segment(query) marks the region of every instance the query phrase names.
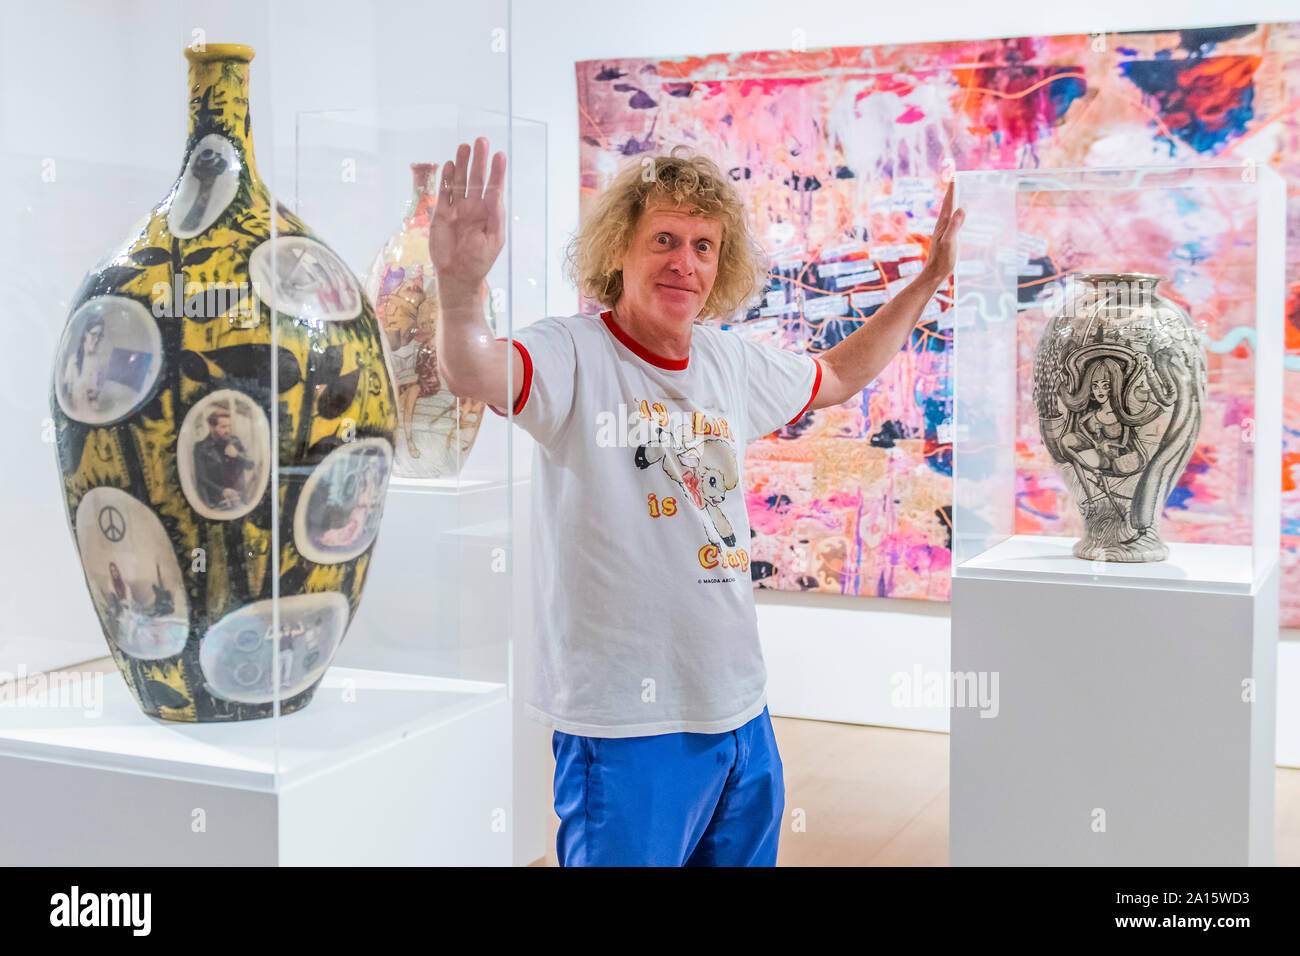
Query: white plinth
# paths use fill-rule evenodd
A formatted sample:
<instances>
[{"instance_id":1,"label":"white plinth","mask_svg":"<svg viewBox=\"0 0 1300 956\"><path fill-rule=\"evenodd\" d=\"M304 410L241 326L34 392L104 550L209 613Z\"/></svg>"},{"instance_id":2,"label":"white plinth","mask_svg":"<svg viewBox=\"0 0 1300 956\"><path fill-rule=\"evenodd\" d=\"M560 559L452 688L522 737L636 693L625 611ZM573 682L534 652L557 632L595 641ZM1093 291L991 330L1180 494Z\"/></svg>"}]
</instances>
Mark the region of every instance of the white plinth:
<instances>
[{"instance_id":1,"label":"white plinth","mask_svg":"<svg viewBox=\"0 0 1300 956\"><path fill-rule=\"evenodd\" d=\"M0 865L508 865L511 861L510 703L502 684L370 671L334 666L305 710L278 719L224 724L169 724L143 716L117 673L84 678L83 692L102 687L102 713L89 717L84 694L75 707L46 692L0 708L0 818L10 822L0 848Z\"/></svg>"},{"instance_id":2,"label":"white plinth","mask_svg":"<svg viewBox=\"0 0 1300 956\"><path fill-rule=\"evenodd\" d=\"M1152 562L1096 562L1077 559L1071 551L1077 538L1028 535L1014 535L962 564L957 574L964 577L1086 583L1108 582L1117 586L1250 593L1253 585L1251 555L1249 547L1229 545L1173 543L1167 560Z\"/></svg>"},{"instance_id":3,"label":"white plinth","mask_svg":"<svg viewBox=\"0 0 1300 956\"><path fill-rule=\"evenodd\" d=\"M1054 553L1059 539L1046 539L1036 556L1023 540L1013 539L954 571L952 602L952 671L998 675L997 716L982 717L978 708L955 706L950 711L950 859L953 865L1268 865L1272 863L1278 580L1276 564L1251 588L1249 548L1240 548L1239 570L1221 549L1173 544L1169 562L1109 566L1096 575L1092 563ZM1243 702L1243 681L1254 679L1255 702Z\"/></svg>"}]
</instances>

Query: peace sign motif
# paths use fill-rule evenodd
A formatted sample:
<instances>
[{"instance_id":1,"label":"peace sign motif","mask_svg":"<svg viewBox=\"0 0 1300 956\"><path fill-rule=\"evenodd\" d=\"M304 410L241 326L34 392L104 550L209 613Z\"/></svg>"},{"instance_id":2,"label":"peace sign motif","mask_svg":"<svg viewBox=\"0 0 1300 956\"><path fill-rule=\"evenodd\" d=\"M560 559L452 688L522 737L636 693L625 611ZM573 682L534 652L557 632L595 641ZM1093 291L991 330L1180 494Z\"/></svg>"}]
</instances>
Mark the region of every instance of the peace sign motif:
<instances>
[{"instance_id":1,"label":"peace sign motif","mask_svg":"<svg viewBox=\"0 0 1300 956\"><path fill-rule=\"evenodd\" d=\"M111 542L119 542L124 538L126 531L126 523L123 514L115 506L107 505L101 509L98 515L98 527L102 534Z\"/></svg>"}]
</instances>

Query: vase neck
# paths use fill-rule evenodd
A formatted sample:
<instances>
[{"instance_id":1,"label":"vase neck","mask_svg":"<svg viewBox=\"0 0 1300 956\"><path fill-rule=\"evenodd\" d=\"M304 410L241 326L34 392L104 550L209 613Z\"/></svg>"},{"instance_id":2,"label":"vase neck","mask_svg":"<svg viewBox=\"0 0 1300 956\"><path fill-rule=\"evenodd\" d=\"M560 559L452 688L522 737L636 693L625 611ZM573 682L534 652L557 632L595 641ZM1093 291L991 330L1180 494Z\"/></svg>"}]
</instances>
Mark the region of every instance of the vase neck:
<instances>
[{"instance_id":1,"label":"vase neck","mask_svg":"<svg viewBox=\"0 0 1300 956\"><path fill-rule=\"evenodd\" d=\"M418 225L427 225L436 201L436 192L430 189L430 181L437 168L436 164L422 163L412 163L412 193L405 212L405 218L412 220Z\"/></svg>"},{"instance_id":2,"label":"vase neck","mask_svg":"<svg viewBox=\"0 0 1300 956\"><path fill-rule=\"evenodd\" d=\"M1081 276L1085 283L1101 291L1123 290L1130 294L1148 297L1154 294L1155 287L1162 281L1162 276L1142 273L1092 273Z\"/></svg>"},{"instance_id":3,"label":"vase neck","mask_svg":"<svg viewBox=\"0 0 1300 956\"><path fill-rule=\"evenodd\" d=\"M240 154L251 184L260 182L255 162L251 125L249 90L250 62L254 53L250 48L235 44L209 44L203 52L187 48L186 55L189 62L189 117L186 154L206 135L216 133L228 139Z\"/></svg>"}]
</instances>

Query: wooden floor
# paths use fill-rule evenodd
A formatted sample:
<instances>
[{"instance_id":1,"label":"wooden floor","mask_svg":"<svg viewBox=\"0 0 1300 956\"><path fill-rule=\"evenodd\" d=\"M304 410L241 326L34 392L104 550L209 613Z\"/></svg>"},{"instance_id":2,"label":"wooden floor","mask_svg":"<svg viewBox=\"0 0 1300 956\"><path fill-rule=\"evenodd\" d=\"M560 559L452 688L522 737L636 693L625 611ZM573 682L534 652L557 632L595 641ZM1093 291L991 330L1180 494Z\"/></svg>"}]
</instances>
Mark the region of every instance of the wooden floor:
<instances>
[{"instance_id":1,"label":"wooden floor","mask_svg":"<svg viewBox=\"0 0 1300 956\"><path fill-rule=\"evenodd\" d=\"M773 717L786 780L786 820L797 807L803 809L807 831L783 833L777 865L794 866L888 865L943 866L948 864L948 734ZM1300 770L1277 769L1275 864L1300 866ZM556 865L555 840L558 818L550 812L547 858L532 865Z\"/></svg>"}]
</instances>

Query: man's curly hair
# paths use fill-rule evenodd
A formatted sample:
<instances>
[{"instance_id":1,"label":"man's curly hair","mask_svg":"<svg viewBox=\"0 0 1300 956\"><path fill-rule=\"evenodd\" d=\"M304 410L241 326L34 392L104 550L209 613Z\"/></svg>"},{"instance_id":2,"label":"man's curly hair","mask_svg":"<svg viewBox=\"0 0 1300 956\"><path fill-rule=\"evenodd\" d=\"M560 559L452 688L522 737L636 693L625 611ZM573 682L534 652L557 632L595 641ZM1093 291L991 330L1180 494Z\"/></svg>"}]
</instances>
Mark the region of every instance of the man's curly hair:
<instances>
[{"instance_id":1,"label":"man's curly hair","mask_svg":"<svg viewBox=\"0 0 1300 956\"><path fill-rule=\"evenodd\" d=\"M608 188L600 194L592 211L565 249L568 276L581 294L611 309L623 294L624 284L620 265L644 210L651 204L681 205L722 223L722 233L715 281L699 314L700 319L725 318L752 304L768 285L768 255L751 234L740 193L716 163L702 155L691 155L688 146L675 146L668 155L641 158L624 165Z\"/></svg>"}]
</instances>

